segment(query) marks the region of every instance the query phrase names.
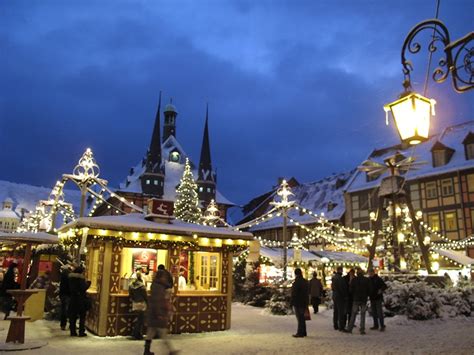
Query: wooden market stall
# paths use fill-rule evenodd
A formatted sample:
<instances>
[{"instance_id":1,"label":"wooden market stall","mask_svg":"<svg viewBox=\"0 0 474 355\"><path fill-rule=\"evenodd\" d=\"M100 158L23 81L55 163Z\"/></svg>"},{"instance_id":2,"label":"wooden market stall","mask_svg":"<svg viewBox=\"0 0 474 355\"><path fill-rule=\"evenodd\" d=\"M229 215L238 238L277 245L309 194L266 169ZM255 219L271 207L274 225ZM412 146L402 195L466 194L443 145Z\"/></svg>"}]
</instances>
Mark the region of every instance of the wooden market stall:
<instances>
[{"instance_id":1,"label":"wooden market stall","mask_svg":"<svg viewBox=\"0 0 474 355\"><path fill-rule=\"evenodd\" d=\"M86 272L91 284L88 294L92 301L92 307L87 316L86 327L98 336L108 336L129 335L135 318L128 295L128 281L137 266L148 271L148 288L159 263L163 264L172 274L174 282L172 292L173 315L169 325L171 333L185 333L222 330L229 329L231 324L232 279L232 257L234 252L247 248L249 242L252 238L252 234L233 230L229 228L219 228L188 223L177 220L154 217L145 217L140 213L118 216L105 216L81 218L61 228L59 234L61 241L78 249L82 240L86 239Z\"/></svg>"}]
</instances>

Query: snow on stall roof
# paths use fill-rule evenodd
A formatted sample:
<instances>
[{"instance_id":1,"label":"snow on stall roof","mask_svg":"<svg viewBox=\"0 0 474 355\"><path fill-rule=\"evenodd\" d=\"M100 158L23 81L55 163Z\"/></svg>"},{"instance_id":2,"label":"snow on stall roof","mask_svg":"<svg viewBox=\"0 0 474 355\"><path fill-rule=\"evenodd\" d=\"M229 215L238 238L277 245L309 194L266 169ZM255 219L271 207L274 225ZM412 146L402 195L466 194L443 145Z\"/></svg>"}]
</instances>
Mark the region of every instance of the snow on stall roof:
<instances>
[{"instance_id":1,"label":"snow on stall roof","mask_svg":"<svg viewBox=\"0 0 474 355\"><path fill-rule=\"evenodd\" d=\"M409 170L404 176L408 180L412 180L455 171L474 168L474 160L466 160L464 146L462 142L469 132L474 132L474 121L470 121L445 128L441 134L434 135L427 141L407 149L402 149L399 145L376 150L368 157L372 160L381 163L387 158L398 152L407 157L414 156L418 162L427 162L416 169ZM378 178L368 182L366 177L366 173L358 171L347 185L346 192L354 192L374 188L379 186L381 179L389 174L385 173ZM431 149L437 141L448 147L455 151L448 164L437 167L433 167Z\"/></svg>"},{"instance_id":2,"label":"snow on stall roof","mask_svg":"<svg viewBox=\"0 0 474 355\"><path fill-rule=\"evenodd\" d=\"M465 266L474 265L474 259L469 257L470 256L465 255L465 253L458 251L450 250L438 249L434 249L437 253L450 259Z\"/></svg>"},{"instance_id":3,"label":"snow on stall roof","mask_svg":"<svg viewBox=\"0 0 474 355\"><path fill-rule=\"evenodd\" d=\"M186 157L190 160L191 167L194 178L196 180L198 176L198 170L174 136L169 136L166 141L162 143L162 156L165 168L164 194L162 199L169 201L175 201L176 197L176 188L178 187L184 171ZM142 192L140 177L145 171L144 160L141 160L133 169L133 174L128 175L124 183L120 183L117 192L127 192L141 194ZM225 197L216 188L216 202L220 204L236 205ZM169 154L175 150L179 150L181 158L179 162L172 162L168 160Z\"/></svg>"},{"instance_id":4,"label":"snow on stall roof","mask_svg":"<svg viewBox=\"0 0 474 355\"><path fill-rule=\"evenodd\" d=\"M35 233L31 232L11 233L0 232L0 242L28 242L38 244L45 244L58 243L58 235L49 234L44 232L39 232Z\"/></svg>"},{"instance_id":5,"label":"snow on stall roof","mask_svg":"<svg viewBox=\"0 0 474 355\"><path fill-rule=\"evenodd\" d=\"M332 262L366 262L369 260L365 257L354 253L349 252L345 252L327 251L329 250L320 251L312 250L311 252L321 258L325 257L327 258Z\"/></svg>"},{"instance_id":6,"label":"snow on stall roof","mask_svg":"<svg viewBox=\"0 0 474 355\"><path fill-rule=\"evenodd\" d=\"M300 184L292 189L294 196L289 199L294 200L301 206L318 214L324 213L325 218L331 221L337 221L341 219L345 212L344 191L344 187L346 182L355 171L351 171L332 175L323 179L313 182ZM253 231L265 230L283 226L283 217L275 217L252 227L248 230ZM302 224L307 224L316 223L316 218L306 214L301 215L297 210L292 210L288 213L288 217ZM272 208L271 204L268 209L269 210ZM332 209L328 208L332 204Z\"/></svg>"},{"instance_id":7,"label":"snow on stall roof","mask_svg":"<svg viewBox=\"0 0 474 355\"><path fill-rule=\"evenodd\" d=\"M39 200L47 200L53 187L49 188L36 186L5 181L0 181L0 201L3 201L7 198L11 198L13 202L13 207L14 211L21 215L21 210L25 209L28 211L34 211ZM74 209L78 212L80 205L80 192L77 190L72 190L64 189L65 197L65 201L73 204Z\"/></svg>"},{"instance_id":8,"label":"snow on stall roof","mask_svg":"<svg viewBox=\"0 0 474 355\"><path fill-rule=\"evenodd\" d=\"M147 220L144 218L143 214L137 213L131 213L131 214L112 216L84 217L78 219L60 228L59 231L64 232L72 228L78 228L85 227L101 229L110 229L124 231L149 232L158 233L176 233L189 235L198 234L199 236L206 235L223 236L234 239L240 239L249 240L253 239L253 234L246 232L239 232L226 227L214 227L185 222L177 219L171 220L169 224L165 223L159 223Z\"/></svg>"},{"instance_id":9,"label":"snow on stall roof","mask_svg":"<svg viewBox=\"0 0 474 355\"><path fill-rule=\"evenodd\" d=\"M260 255L264 256L270 259L275 263L283 263L283 248L274 248L262 246L260 248ZM320 257L317 256L309 251L301 250L301 261L305 262L314 261L319 261ZM294 260L294 249L289 247L287 256L289 260Z\"/></svg>"}]
</instances>

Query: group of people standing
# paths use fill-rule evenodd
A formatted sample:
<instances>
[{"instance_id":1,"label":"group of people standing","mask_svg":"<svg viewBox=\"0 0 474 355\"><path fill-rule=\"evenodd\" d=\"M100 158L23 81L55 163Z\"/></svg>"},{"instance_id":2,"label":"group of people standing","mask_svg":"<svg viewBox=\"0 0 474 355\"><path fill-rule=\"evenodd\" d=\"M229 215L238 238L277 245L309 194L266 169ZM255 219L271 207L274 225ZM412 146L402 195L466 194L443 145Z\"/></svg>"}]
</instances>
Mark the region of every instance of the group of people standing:
<instances>
[{"instance_id":1,"label":"group of people standing","mask_svg":"<svg viewBox=\"0 0 474 355\"><path fill-rule=\"evenodd\" d=\"M334 329L342 332L351 333L355 325L357 315L360 310L360 321L359 326L360 334L365 334L365 317L367 309L367 301L370 300L371 311L373 319L373 326L369 329L384 331L385 329L383 310L383 293L387 287L385 283L373 270L369 270L369 277L364 276L364 271L360 268L355 269L350 269L348 273L343 276L343 268L341 266L336 269L332 278L331 290L334 307L333 312L333 323ZM324 293L323 287L321 281L317 278L317 274L313 272L313 277L309 282L304 279L301 269L298 268L294 270L295 276L295 281L293 282L291 296L291 305L294 310L298 323L297 333L292 336L297 337L303 337L307 336L305 319L309 319L308 311L309 299L308 294L310 297L312 306L315 314L318 313L318 308Z\"/></svg>"}]
</instances>

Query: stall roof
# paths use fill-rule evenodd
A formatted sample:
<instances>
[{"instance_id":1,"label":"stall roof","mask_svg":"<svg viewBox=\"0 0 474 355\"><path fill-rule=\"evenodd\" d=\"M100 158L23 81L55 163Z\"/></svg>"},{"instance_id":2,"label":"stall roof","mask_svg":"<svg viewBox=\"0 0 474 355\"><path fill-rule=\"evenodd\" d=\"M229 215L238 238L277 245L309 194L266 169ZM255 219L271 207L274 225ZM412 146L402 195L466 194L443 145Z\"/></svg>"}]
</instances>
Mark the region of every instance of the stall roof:
<instances>
[{"instance_id":1,"label":"stall roof","mask_svg":"<svg viewBox=\"0 0 474 355\"><path fill-rule=\"evenodd\" d=\"M281 263L283 258L283 248L277 248L263 247L263 245L260 249L260 255L270 258L274 262ZM301 261L305 262L314 261L319 261L320 259L319 257L310 252L305 250L301 250ZM294 260L294 249L288 249L288 253L287 255L289 260Z\"/></svg>"},{"instance_id":2,"label":"stall roof","mask_svg":"<svg viewBox=\"0 0 474 355\"><path fill-rule=\"evenodd\" d=\"M82 217L60 228L59 231L64 232L72 228L80 228L85 227L97 229L109 229L121 231L162 233L192 235L194 234L219 237L225 237L233 239L253 240L253 235L248 232L242 232L233 230L227 227L214 227L185 222L175 219L171 220L170 223L159 223L152 221L146 220L142 214L136 213L132 213L126 215L112 216Z\"/></svg>"},{"instance_id":3,"label":"stall roof","mask_svg":"<svg viewBox=\"0 0 474 355\"><path fill-rule=\"evenodd\" d=\"M452 260L465 266L474 265L474 259L469 257L462 252L450 250L438 249L434 250L441 255L446 257Z\"/></svg>"},{"instance_id":4,"label":"stall roof","mask_svg":"<svg viewBox=\"0 0 474 355\"><path fill-rule=\"evenodd\" d=\"M33 232L10 233L0 232L0 242L13 242L22 243L45 244L53 244L58 243L58 236L42 232L33 233Z\"/></svg>"},{"instance_id":5,"label":"stall roof","mask_svg":"<svg viewBox=\"0 0 474 355\"><path fill-rule=\"evenodd\" d=\"M354 253L349 252L345 252L327 251L328 250L320 251L314 251L313 249L312 253L320 257L321 258L325 257L327 258L332 262L349 262L353 263L360 262L366 262L369 260L365 257Z\"/></svg>"}]
</instances>

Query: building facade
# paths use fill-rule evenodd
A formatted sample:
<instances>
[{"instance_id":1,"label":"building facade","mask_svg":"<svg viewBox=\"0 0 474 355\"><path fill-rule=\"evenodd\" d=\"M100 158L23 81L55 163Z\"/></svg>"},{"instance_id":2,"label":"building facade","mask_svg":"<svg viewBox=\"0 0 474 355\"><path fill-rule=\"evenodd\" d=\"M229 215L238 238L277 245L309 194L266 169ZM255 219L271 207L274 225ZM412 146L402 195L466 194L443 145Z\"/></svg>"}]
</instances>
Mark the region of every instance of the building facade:
<instances>
[{"instance_id":1,"label":"building facade","mask_svg":"<svg viewBox=\"0 0 474 355\"><path fill-rule=\"evenodd\" d=\"M13 200L10 198L6 198L3 202L2 206L2 210L0 212L0 232L15 232L20 222L20 216L14 211L13 206Z\"/></svg>"},{"instance_id":2,"label":"building facade","mask_svg":"<svg viewBox=\"0 0 474 355\"><path fill-rule=\"evenodd\" d=\"M178 110L171 102L165 106L163 113L163 135L161 135L161 94L160 97L150 144L145 156L135 167L131 168L128 176L115 192L115 196L110 197L107 202L126 213L132 212L131 208L121 201L121 197L139 207L147 207L149 199L154 198L154 208L158 209L160 214L173 215L174 202L176 198L176 191L184 171L186 159L189 159L192 171L198 187L198 194L202 210L208 205L211 200L215 200L219 208L219 212L222 218L226 219L227 209L234 205L217 190L217 174L213 168L211 156L209 126L209 111L207 107L201 148L199 164L194 164L184 150L176 138ZM95 210L94 215L111 215L119 211L109 208L107 204L103 204Z\"/></svg>"},{"instance_id":3,"label":"building facade","mask_svg":"<svg viewBox=\"0 0 474 355\"><path fill-rule=\"evenodd\" d=\"M369 159L382 164L389 156L396 156L400 160L410 157L415 157L418 165L401 174L405 179L405 190L409 194L415 211L421 211L422 221L435 231L452 240L459 240L472 235L474 230L474 120L465 123L448 127L440 134L432 136L429 140L418 145L414 148L400 145L375 150L369 155ZM372 229L374 221L370 218L370 213L377 211L379 201L378 192L381 181L388 173L369 176L366 172L358 171L347 184L345 196L346 213L345 218L346 226L363 229ZM469 255L474 255L474 250L470 250Z\"/></svg>"}]
</instances>

